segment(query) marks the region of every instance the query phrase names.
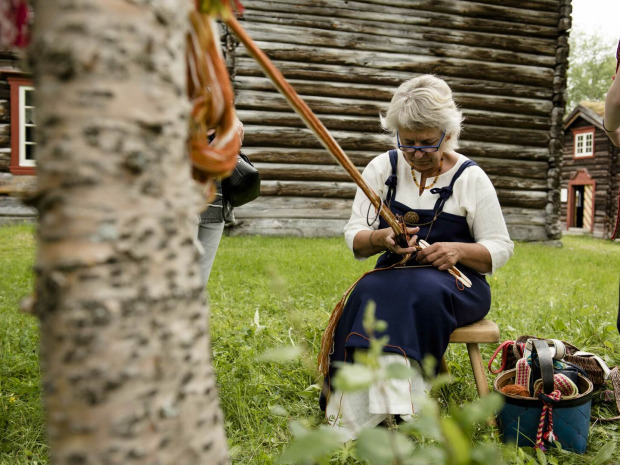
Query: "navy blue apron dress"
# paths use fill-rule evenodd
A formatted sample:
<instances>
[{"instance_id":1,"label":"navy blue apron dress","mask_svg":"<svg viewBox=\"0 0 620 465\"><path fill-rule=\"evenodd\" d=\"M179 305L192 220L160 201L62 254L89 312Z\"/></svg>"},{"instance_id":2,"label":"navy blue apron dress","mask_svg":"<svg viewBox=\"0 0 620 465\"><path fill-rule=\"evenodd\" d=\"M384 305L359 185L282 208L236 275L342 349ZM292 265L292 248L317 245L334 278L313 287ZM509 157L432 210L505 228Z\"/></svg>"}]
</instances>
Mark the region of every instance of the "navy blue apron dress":
<instances>
[{"instance_id":1,"label":"navy blue apron dress","mask_svg":"<svg viewBox=\"0 0 620 465\"><path fill-rule=\"evenodd\" d=\"M325 409L327 393L331 387L330 379L335 373L334 362L353 361L354 348L369 348L368 340L362 324L365 310L369 301L374 301L376 305L376 319L387 322L387 330L374 336L379 337L388 334L389 340L383 351L404 354L419 362L429 354L439 363L448 346L450 334L457 328L482 319L489 311L491 302L490 287L481 274L461 264L457 266L472 282L471 288L457 287L455 277L432 266L421 265L413 257L405 266L373 272L363 277L350 294L336 329L334 339L334 350L330 358L329 372L325 379L320 401L321 408ZM451 195L454 184L464 170L477 164L469 159L461 165L448 186L433 189L429 192L440 195L433 209L414 209L394 200L397 182L396 168L398 159L398 152L392 149L389 154L392 172L386 183L389 188L385 203L395 215L404 216L413 210L418 216L417 224L407 224L420 227L418 237L432 244L439 241L475 243L465 217L443 212L443 206ZM383 268L398 262L403 257L386 251L377 261L376 268ZM385 228L389 225L381 217L379 228Z\"/></svg>"}]
</instances>

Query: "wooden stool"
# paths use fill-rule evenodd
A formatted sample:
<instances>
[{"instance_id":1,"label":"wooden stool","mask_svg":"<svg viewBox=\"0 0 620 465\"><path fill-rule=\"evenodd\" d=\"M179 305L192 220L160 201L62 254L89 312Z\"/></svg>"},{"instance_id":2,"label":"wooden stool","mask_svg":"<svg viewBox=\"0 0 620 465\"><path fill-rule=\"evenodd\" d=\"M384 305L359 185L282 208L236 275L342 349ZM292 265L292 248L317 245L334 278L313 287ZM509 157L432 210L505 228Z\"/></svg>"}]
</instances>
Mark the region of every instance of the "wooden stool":
<instances>
[{"instance_id":1,"label":"wooden stool","mask_svg":"<svg viewBox=\"0 0 620 465\"><path fill-rule=\"evenodd\" d=\"M489 393L489 389L486 377L479 347L478 343L499 343L500 339L499 330L497 324L487 319L483 319L472 324L458 328L450 335L450 343L465 343L467 348L479 397L481 397ZM445 373L449 372L444 356L441 361L440 372Z\"/></svg>"}]
</instances>

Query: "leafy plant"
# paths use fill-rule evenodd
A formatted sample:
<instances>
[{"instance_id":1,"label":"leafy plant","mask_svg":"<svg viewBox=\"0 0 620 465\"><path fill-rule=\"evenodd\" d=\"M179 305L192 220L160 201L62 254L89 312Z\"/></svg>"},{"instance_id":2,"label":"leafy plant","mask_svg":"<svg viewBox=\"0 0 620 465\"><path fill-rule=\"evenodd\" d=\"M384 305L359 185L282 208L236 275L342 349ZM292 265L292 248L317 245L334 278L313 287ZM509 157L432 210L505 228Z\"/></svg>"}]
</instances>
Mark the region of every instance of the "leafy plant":
<instances>
[{"instance_id":1,"label":"leafy plant","mask_svg":"<svg viewBox=\"0 0 620 465\"><path fill-rule=\"evenodd\" d=\"M483 399L453 410L450 415L442 415L438 404L431 398L415 398L421 412L414 419L396 427L394 422L388 422L389 428L362 428L350 454L371 465L443 464L448 465L491 465L499 463L500 449L492 442L472 442L472 435L476 425L489 420L501 408L502 398L494 393ZM382 365L379 360L388 337L376 338L374 333L386 331L386 323L375 319L375 305L371 302L365 311L364 328L370 339L369 350L358 354L354 364L342 364L334 379L334 389L344 393L367 389L376 383L384 387L391 380L400 380L423 375L420 371L402 364ZM326 463L329 456L342 447L343 441L336 430L323 425L312 431L297 420L290 424L295 438L285 449L280 459L281 463L299 464ZM281 361L281 355L272 350L273 361ZM440 384L447 382L445 377L440 377L435 383ZM282 353L288 353L288 349L282 349ZM385 388L382 394L387 395Z\"/></svg>"}]
</instances>

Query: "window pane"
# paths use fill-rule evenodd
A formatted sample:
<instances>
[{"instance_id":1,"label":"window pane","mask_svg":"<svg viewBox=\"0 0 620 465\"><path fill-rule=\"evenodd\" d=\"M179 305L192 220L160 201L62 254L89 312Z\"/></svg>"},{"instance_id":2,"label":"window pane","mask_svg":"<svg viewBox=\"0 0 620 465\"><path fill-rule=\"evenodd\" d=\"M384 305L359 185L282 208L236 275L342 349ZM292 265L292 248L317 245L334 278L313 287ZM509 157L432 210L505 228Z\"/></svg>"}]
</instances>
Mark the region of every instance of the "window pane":
<instances>
[{"instance_id":1,"label":"window pane","mask_svg":"<svg viewBox=\"0 0 620 465\"><path fill-rule=\"evenodd\" d=\"M25 129L25 141L23 142L34 142L35 140L35 127L31 126L26 126Z\"/></svg>"},{"instance_id":2,"label":"window pane","mask_svg":"<svg viewBox=\"0 0 620 465\"><path fill-rule=\"evenodd\" d=\"M581 135L577 135L576 141L577 145L577 147L576 151L578 154L583 153L583 139Z\"/></svg>"},{"instance_id":3,"label":"window pane","mask_svg":"<svg viewBox=\"0 0 620 465\"><path fill-rule=\"evenodd\" d=\"M26 144L25 147L25 154L26 160L36 160L35 153L35 149L36 145L32 144Z\"/></svg>"},{"instance_id":4,"label":"window pane","mask_svg":"<svg viewBox=\"0 0 620 465\"><path fill-rule=\"evenodd\" d=\"M33 108L25 108L25 123L28 124L36 124L35 121L35 109Z\"/></svg>"},{"instance_id":5,"label":"window pane","mask_svg":"<svg viewBox=\"0 0 620 465\"><path fill-rule=\"evenodd\" d=\"M25 99L25 106L34 106L34 91L29 89L25 89L24 91Z\"/></svg>"}]
</instances>

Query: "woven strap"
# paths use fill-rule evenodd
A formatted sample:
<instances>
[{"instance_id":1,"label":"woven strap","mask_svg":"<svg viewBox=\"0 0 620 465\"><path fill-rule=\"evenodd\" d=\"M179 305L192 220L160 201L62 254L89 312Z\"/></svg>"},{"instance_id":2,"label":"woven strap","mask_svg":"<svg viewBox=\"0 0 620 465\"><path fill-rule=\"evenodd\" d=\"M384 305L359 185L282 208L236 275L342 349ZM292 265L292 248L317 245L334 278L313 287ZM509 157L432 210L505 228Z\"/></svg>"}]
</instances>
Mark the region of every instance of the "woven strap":
<instances>
[{"instance_id":1,"label":"woven strap","mask_svg":"<svg viewBox=\"0 0 620 465\"><path fill-rule=\"evenodd\" d=\"M554 391L560 391L564 399L567 399L575 397L579 394L579 390L576 384L565 375L563 374L554 374ZM534 393L533 397L538 397L543 391L543 384L542 379L539 379L534 382Z\"/></svg>"},{"instance_id":2,"label":"woven strap","mask_svg":"<svg viewBox=\"0 0 620 465\"><path fill-rule=\"evenodd\" d=\"M558 403L562 396L560 390L554 390L550 395L541 395L540 397L543 402L543 406L537 432L536 443L535 447L543 451L547 451L544 445L544 441L551 443L555 442L556 438L553 429L553 404Z\"/></svg>"},{"instance_id":3,"label":"woven strap","mask_svg":"<svg viewBox=\"0 0 620 465\"><path fill-rule=\"evenodd\" d=\"M515 380L515 384L525 387L529 392L529 387L531 372L531 368L526 358L522 358L517 361L516 366Z\"/></svg>"},{"instance_id":4,"label":"woven strap","mask_svg":"<svg viewBox=\"0 0 620 465\"><path fill-rule=\"evenodd\" d=\"M497 374L505 370L507 358L508 351L516 342L508 340L501 344L496 350L491 358L488 363L488 369L492 374ZM492 369L492 364L495 359L501 350L502 354L501 363L500 369L496 370Z\"/></svg>"},{"instance_id":5,"label":"woven strap","mask_svg":"<svg viewBox=\"0 0 620 465\"><path fill-rule=\"evenodd\" d=\"M620 413L620 373L618 367L614 367L610 373L610 380L612 382L617 412ZM620 415L608 418L603 418L599 417L591 416L591 420L601 422L608 422L620 420Z\"/></svg>"}]
</instances>

